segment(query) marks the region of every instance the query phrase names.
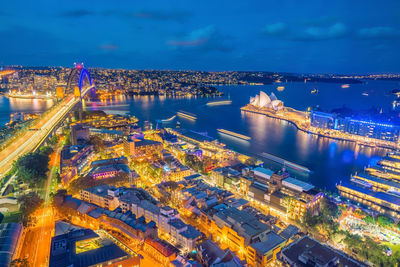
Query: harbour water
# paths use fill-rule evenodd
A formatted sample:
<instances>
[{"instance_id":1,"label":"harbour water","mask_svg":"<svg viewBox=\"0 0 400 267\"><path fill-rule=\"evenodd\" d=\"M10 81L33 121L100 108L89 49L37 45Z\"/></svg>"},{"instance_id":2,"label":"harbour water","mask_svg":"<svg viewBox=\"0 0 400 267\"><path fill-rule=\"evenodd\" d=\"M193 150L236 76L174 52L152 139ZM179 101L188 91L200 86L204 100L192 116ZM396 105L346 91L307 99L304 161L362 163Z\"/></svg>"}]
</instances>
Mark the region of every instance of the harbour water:
<instances>
[{"instance_id":1,"label":"harbour water","mask_svg":"<svg viewBox=\"0 0 400 267\"><path fill-rule=\"evenodd\" d=\"M287 106L300 110L305 110L310 106L318 105L327 110L334 108L345 106L356 109L366 109L374 107L389 109L394 98L390 93L391 90L400 88L399 82L379 81L370 81L362 84L351 84L349 88L341 88L341 84L331 83L285 83L261 86L222 86L218 88L226 94L221 98L202 98L198 97L182 98L159 96L137 96L129 97L121 96L112 101L104 102L92 102L85 107L90 110L103 110L109 113L116 114L120 113L134 115L142 122L146 120L153 122L169 119L181 110L197 115L195 120L181 116L159 123L166 127L175 127L178 120L181 127L201 132L206 132L211 136L217 138L231 148L239 152L254 156L258 156L265 152L303 166L311 170L310 174L292 171L292 175L300 179L306 180L323 189L333 190L337 182L348 179L351 173L363 170L364 166L375 164L381 156L385 155L388 151L384 149L357 146L353 143L318 137L299 131L290 123L267 117L263 115L241 112L240 108L248 103L250 97L262 90L269 94L273 92ZM251 137L248 141L217 132L217 129L224 129ZM205 105L210 101L228 98L233 102L229 105ZM264 158L267 167L275 169L281 168L278 164ZM314 88L318 89L318 94L310 93ZM284 90L277 90L277 86L283 86ZM362 94L368 91L368 97Z\"/></svg>"},{"instance_id":2,"label":"harbour water","mask_svg":"<svg viewBox=\"0 0 400 267\"><path fill-rule=\"evenodd\" d=\"M137 116L142 122L146 120L153 122L171 117L181 110L195 114L198 118L194 120L177 116L174 120L162 123L166 127L175 127L178 120L181 128L186 128L201 132L206 132L211 136L217 138L231 148L239 152L255 156L265 152L306 167L311 170L310 174L292 171L293 176L310 182L323 189L333 190L337 182L348 179L351 173L363 170L364 166L375 164L381 156L385 155L388 151L384 149L357 146L353 143L318 137L299 131L290 123L260 115L241 112L239 108L248 103L250 97L262 90L268 94L272 92L288 106L301 110L307 109L307 107L319 105L328 110L345 105L355 109L367 109L373 107L382 107L388 110L394 98L389 91L400 87L398 82L369 81L363 84L353 84L348 88L341 88L341 84L315 83L285 83L261 86L222 86L218 88L225 93L224 99L229 98L233 104L215 106L205 105L210 101L219 99L207 98L177 98L161 96L148 96L122 97L106 103L93 103L87 106L88 109L100 109L110 113L125 113ZM248 136L252 139L247 141L217 132L221 128ZM264 158L267 167L275 169L281 168L278 164ZM318 88L319 94L311 94L312 88ZM284 91L278 91L276 86L285 86ZM361 94L366 91L370 92L368 98Z\"/></svg>"},{"instance_id":3,"label":"harbour water","mask_svg":"<svg viewBox=\"0 0 400 267\"><path fill-rule=\"evenodd\" d=\"M11 113L19 112L32 113L41 113L48 109L54 104L53 100L49 99L30 99L14 98L10 98L0 95L0 127L4 125L9 122Z\"/></svg>"}]
</instances>

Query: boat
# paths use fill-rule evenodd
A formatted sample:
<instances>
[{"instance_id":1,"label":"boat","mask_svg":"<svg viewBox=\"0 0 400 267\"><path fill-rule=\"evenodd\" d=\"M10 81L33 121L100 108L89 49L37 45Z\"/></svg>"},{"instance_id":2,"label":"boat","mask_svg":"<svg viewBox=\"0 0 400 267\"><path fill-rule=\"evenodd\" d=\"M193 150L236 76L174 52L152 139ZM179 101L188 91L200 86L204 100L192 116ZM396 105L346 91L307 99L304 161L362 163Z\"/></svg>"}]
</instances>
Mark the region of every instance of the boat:
<instances>
[{"instance_id":1,"label":"boat","mask_svg":"<svg viewBox=\"0 0 400 267\"><path fill-rule=\"evenodd\" d=\"M341 85L341 88L346 89L344 88L348 88L351 86L348 84L345 84Z\"/></svg>"},{"instance_id":2,"label":"boat","mask_svg":"<svg viewBox=\"0 0 400 267\"><path fill-rule=\"evenodd\" d=\"M278 86L277 89L278 91L282 91L286 88L283 86Z\"/></svg>"},{"instance_id":3,"label":"boat","mask_svg":"<svg viewBox=\"0 0 400 267\"><path fill-rule=\"evenodd\" d=\"M247 136L237 133L223 129L217 129L218 132L231 136L237 138L242 139L247 141L252 139L250 138L252 137Z\"/></svg>"},{"instance_id":4,"label":"boat","mask_svg":"<svg viewBox=\"0 0 400 267\"><path fill-rule=\"evenodd\" d=\"M318 94L319 92L319 90L315 88L311 90L311 94Z\"/></svg>"},{"instance_id":5,"label":"boat","mask_svg":"<svg viewBox=\"0 0 400 267\"><path fill-rule=\"evenodd\" d=\"M197 118L198 117L194 114L184 111L181 110L177 112L177 115L184 118L192 120L196 120Z\"/></svg>"},{"instance_id":6,"label":"boat","mask_svg":"<svg viewBox=\"0 0 400 267\"><path fill-rule=\"evenodd\" d=\"M362 95L365 96L369 96L369 93L367 92L363 92Z\"/></svg>"},{"instance_id":7,"label":"boat","mask_svg":"<svg viewBox=\"0 0 400 267\"><path fill-rule=\"evenodd\" d=\"M212 106L225 105L229 105L233 102L230 100L221 100L219 101L210 101L205 104L208 106Z\"/></svg>"},{"instance_id":8,"label":"boat","mask_svg":"<svg viewBox=\"0 0 400 267\"><path fill-rule=\"evenodd\" d=\"M160 121L162 122L169 122L173 120L174 118L175 120L176 115L173 115L173 116L167 119L164 119Z\"/></svg>"},{"instance_id":9,"label":"boat","mask_svg":"<svg viewBox=\"0 0 400 267\"><path fill-rule=\"evenodd\" d=\"M307 173L311 173L311 170L306 167L300 165L283 159L273 155L264 152L260 154L262 156L273 161L292 168L296 170L302 171Z\"/></svg>"}]
</instances>

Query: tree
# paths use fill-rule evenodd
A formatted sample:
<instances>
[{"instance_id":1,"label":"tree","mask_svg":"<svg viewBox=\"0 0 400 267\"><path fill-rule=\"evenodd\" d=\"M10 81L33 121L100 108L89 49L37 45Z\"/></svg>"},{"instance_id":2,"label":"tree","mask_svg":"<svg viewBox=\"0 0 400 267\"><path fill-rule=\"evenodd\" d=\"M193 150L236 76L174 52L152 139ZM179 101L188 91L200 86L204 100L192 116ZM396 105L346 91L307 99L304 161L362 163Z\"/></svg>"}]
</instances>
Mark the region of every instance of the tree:
<instances>
[{"instance_id":1,"label":"tree","mask_svg":"<svg viewBox=\"0 0 400 267\"><path fill-rule=\"evenodd\" d=\"M52 147L50 146L44 146L40 147L40 154L47 156L48 156L54 151Z\"/></svg>"},{"instance_id":2,"label":"tree","mask_svg":"<svg viewBox=\"0 0 400 267\"><path fill-rule=\"evenodd\" d=\"M198 157L194 155L189 154L185 154L184 160L184 164L196 171L198 172L202 172L203 170L203 165L202 161L200 161Z\"/></svg>"},{"instance_id":3,"label":"tree","mask_svg":"<svg viewBox=\"0 0 400 267\"><path fill-rule=\"evenodd\" d=\"M372 216L368 215L364 217L363 220L364 221L368 224L374 224L374 218Z\"/></svg>"},{"instance_id":4,"label":"tree","mask_svg":"<svg viewBox=\"0 0 400 267\"><path fill-rule=\"evenodd\" d=\"M257 163L257 159L252 157L250 157L246 159L245 162L246 165L253 166Z\"/></svg>"},{"instance_id":5,"label":"tree","mask_svg":"<svg viewBox=\"0 0 400 267\"><path fill-rule=\"evenodd\" d=\"M45 178L48 170L48 164L49 160L49 156L41 153L33 152L34 153L29 153L21 157L14 163L14 167L18 175L24 182L30 184L31 186L38 185L36 184Z\"/></svg>"},{"instance_id":6,"label":"tree","mask_svg":"<svg viewBox=\"0 0 400 267\"><path fill-rule=\"evenodd\" d=\"M379 226L386 228L393 226L394 222L392 219L387 217L383 215L380 215L376 217L376 221Z\"/></svg>"},{"instance_id":7,"label":"tree","mask_svg":"<svg viewBox=\"0 0 400 267\"><path fill-rule=\"evenodd\" d=\"M94 179L91 177L80 177L74 180L70 183L68 193L73 194L79 193L80 190L105 184L113 185L118 187L121 186L127 185L129 181L129 176L127 173L121 172L123 173L119 173L114 177L113 177L102 179Z\"/></svg>"},{"instance_id":8,"label":"tree","mask_svg":"<svg viewBox=\"0 0 400 267\"><path fill-rule=\"evenodd\" d=\"M20 209L22 213L22 222L24 226L26 226L31 218L30 217L35 210L42 205L43 201L35 192L30 192L30 193L23 195L18 198L18 201L20 205Z\"/></svg>"}]
</instances>

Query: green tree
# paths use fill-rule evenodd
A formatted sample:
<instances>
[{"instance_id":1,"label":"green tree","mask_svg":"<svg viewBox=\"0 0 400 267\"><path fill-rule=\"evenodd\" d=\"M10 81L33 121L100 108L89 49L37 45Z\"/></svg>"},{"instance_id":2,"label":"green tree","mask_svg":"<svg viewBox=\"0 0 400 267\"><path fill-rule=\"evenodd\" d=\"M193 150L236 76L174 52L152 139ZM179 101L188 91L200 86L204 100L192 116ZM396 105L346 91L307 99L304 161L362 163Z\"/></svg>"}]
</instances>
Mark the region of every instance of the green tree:
<instances>
[{"instance_id":1,"label":"green tree","mask_svg":"<svg viewBox=\"0 0 400 267\"><path fill-rule=\"evenodd\" d=\"M383 215L380 215L376 217L376 221L378 225L385 228L392 227L394 223L394 221L390 218Z\"/></svg>"},{"instance_id":2,"label":"green tree","mask_svg":"<svg viewBox=\"0 0 400 267\"><path fill-rule=\"evenodd\" d=\"M39 207L42 205L43 201L35 192L30 192L30 193L23 195L18 198L18 201L20 205L20 209L22 213L22 222L25 227L28 223L30 221L34 222L36 220L33 218L31 218L32 213Z\"/></svg>"},{"instance_id":3,"label":"green tree","mask_svg":"<svg viewBox=\"0 0 400 267\"><path fill-rule=\"evenodd\" d=\"M40 154L47 156L48 156L55 150L50 146L43 146L41 147L40 148Z\"/></svg>"},{"instance_id":4,"label":"green tree","mask_svg":"<svg viewBox=\"0 0 400 267\"><path fill-rule=\"evenodd\" d=\"M368 215L364 217L363 220L364 221L368 224L374 224L374 218L372 216Z\"/></svg>"},{"instance_id":5,"label":"green tree","mask_svg":"<svg viewBox=\"0 0 400 267\"><path fill-rule=\"evenodd\" d=\"M31 186L37 185L40 181L46 177L48 170L48 165L49 159L48 155L36 152L32 152L34 153L29 153L21 157L14 163L14 167L18 175L23 181Z\"/></svg>"},{"instance_id":6,"label":"green tree","mask_svg":"<svg viewBox=\"0 0 400 267\"><path fill-rule=\"evenodd\" d=\"M184 164L196 171L199 172L203 172L203 163L197 156L188 154L185 154L184 160Z\"/></svg>"}]
</instances>

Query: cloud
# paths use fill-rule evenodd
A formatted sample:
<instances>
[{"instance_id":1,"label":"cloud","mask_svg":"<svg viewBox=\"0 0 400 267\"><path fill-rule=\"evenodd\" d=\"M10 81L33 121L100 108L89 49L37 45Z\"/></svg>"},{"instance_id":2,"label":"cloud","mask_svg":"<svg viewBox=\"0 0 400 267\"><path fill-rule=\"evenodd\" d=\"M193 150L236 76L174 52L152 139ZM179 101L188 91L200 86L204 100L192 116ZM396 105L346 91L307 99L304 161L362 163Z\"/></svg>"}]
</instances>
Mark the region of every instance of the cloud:
<instances>
[{"instance_id":1,"label":"cloud","mask_svg":"<svg viewBox=\"0 0 400 267\"><path fill-rule=\"evenodd\" d=\"M306 25L310 26L319 27L328 26L333 24L339 22L341 18L338 16L320 16L322 17L318 17L306 20L303 23Z\"/></svg>"},{"instance_id":2,"label":"cloud","mask_svg":"<svg viewBox=\"0 0 400 267\"><path fill-rule=\"evenodd\" d=\"M232 49L230 46L225 44L228 37L220 34L216 29L214 25L209 25L209 26L192 31L186 35L179 38L169 40L165 43L170 46L174 48L180 49L195 48L200 50L209 51L213 50L226 52Z\"/></svg>"},{"instance_id":3,"label":"cloud","mask_svg":"<svg viewBox=\"0 0 400 267\"><path fill-rule=\"evenodd\" d=\"M346 26L342 23L339 23L339 22L327 27L314 27L316 26L309 27L299 32L292 37L293 40L301 41L305 41L324 40L335 39L343 37L347 34L347 30Z\"/></svg>"},{"instance_id":4,"label":"cloud","mask_svg":"<svg viewBox=\"0 0 400 267\"><path fill-rule=\"evenodd\" d=\"M119 49L119 46L118 46L114 44L110 43L108 44L104 44L98 47L102 50L105 51L114 51Z\"/></svg>"},{"instance_id":5,"label":"cloud","mask_svg":"<svg viewBox=\"0 0 400 267\"><path fill-rule=\"evenodd\" d=\"M77 18L93 15L95 15L95 13L89 10L83 9L74 9L76 10L71 10L60 13L61 18L62 17Z\"/></svg>"},{"instance_id":6,"label":"cloud","mask_svg":"<svg viewBox=\"0 0 400 267\"><path fill-rule=\"evenodd\" d=\"M277 23L269 24L264 26L261 31L264 35L275 35L273 36L282 35L286 33L287 33L287 26L285 23L279 22Z\"/></svg>"},{"instance_id":7,"label":"cloud","mask_svg":"<svg viewBox=\"0 0 400 267\"><path fill-rule=\"evenodd\" d=\"M372 27L370 28L364 28L359 30L359 35L361 38L370 39L385 39L400 38L400 31L395 29L391 27Z\"/></svg>"},{"instance_id":8,"label":"cloud","mask_svg":"<svg viewBox=\"0 0 400 267\"><path fill-rule=\"evenodd\" d=\"M163 21L174 21L182 23L188 20L192 15L191 13L187 11L177 10L171 11L151 10L141 10L143 11L139 11L132 14L133 17L147 19Z\"/></svg>"}]
</instances>

